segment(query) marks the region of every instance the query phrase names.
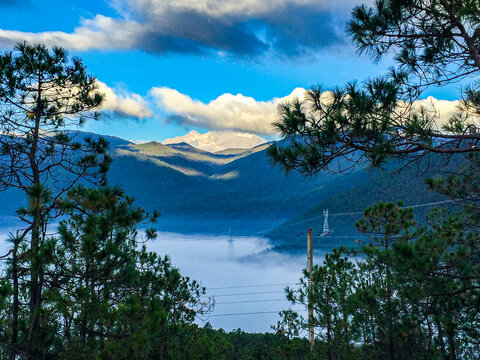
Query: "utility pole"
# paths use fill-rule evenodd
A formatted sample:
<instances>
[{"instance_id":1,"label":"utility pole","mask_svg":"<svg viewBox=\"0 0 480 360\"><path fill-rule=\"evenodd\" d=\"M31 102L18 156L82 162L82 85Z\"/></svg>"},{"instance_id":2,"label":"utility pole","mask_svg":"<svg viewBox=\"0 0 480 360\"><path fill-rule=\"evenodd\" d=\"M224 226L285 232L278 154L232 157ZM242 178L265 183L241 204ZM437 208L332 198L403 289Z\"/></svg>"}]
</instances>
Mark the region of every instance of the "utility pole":
<instances>
[{"instance_id":1,"label":"utility pole","mask_svg":"<svg viewBox=\"0 0 480 360\"><path fill-rule=\"evenodd\" d=\"M308 229L307 236L307 258L309 278L308 281L308 313L309 333L309 337L310 347L313 351L314 343L314 316L313 307L311 303L311 292L312 282L311 275L313 267L313 240L312 229Z\"/></svg>"}]
</instances>

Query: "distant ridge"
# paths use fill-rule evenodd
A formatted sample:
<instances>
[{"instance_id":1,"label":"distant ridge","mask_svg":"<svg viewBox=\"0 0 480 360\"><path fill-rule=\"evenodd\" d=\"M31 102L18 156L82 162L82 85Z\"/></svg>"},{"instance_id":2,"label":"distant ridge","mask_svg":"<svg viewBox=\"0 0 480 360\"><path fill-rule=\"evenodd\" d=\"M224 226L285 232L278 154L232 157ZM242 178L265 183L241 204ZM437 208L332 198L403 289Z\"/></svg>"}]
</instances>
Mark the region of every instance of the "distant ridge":
<instances>
[{"instance_id":1,"label":"distant ridge","mask_svg":"<svg viewBox=\"0 0 480 360\"><path fill-rule=\"evenodd\" d=\"M357 217L334 216L335 214L353 211L358 212L377 201L403 199L406 205L438 200L435 193L425 192L424 177L437 175L439 168L455 170L453 165L459 166L461 162L457 161L447 164L433 156L430 162L430 169L427 173L418 175L416 168L406 168L399 175L393 171L402 164L393 164L384 172L373 171L367 168L357 167L354 172L344 175L321 172L315 176L306 177L294 172L288 174L279 166L273 166L265 151L271 144L266 143L244 150L232 146L217 153L204 151L184 142L168 145L153 141L147 143L137 144L118 138L106 136L111 145L110 151L113 161L108 176L108 185L118 185L125 189L126 194L135 198L138 205L148 210L159 210L162 215L159 226L162 231L225 233L231 225L236 233L249 234L268 233L274 237L281 235L286 243L303 243L304 238L295 236L311 226L317 231L321 228L323 219L322 214L323 209L330 209L330 224L337 236L350 235L355 231L353 225ZM0 192L0 217L11 216L26 202L24 195L14 189ZM99 136L95 134L79 132L78 137Z\"/></svg>"},{"instance_id":2,"label":"distant ridge","mask_svg":"<svg viewBox=\"0 0 480 360\"><path fill-rule=\"evenodd\" d=\"M215 152L215 154L222 155L233 155L240 154L248 150L249 149L241 148L229 148L227 149Z\"/></svg>"}]
</instances>

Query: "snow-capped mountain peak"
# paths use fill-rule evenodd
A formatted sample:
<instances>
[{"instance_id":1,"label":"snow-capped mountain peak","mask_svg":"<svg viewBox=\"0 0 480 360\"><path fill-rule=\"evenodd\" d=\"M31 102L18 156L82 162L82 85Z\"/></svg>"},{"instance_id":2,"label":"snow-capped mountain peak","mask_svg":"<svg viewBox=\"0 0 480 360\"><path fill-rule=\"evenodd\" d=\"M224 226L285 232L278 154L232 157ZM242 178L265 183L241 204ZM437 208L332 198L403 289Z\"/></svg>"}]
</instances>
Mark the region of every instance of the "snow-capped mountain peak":
<instances>
[{"instance_id":1,"label":"snow-capped mountain peak","mask_svg":"<svg viewBox=\"0 0 480 360\"><path fill-rule=\"evenodd\" d=\"M231 148L243 148L248 149L267 142L266 140L256 135L247 133L228 131L213 131L202 134L195 130L192 130L186 135L163 140L162 143L166 145L180 143L184 142L199 149L210 152L216 152Z\"/></svg>"}]
</instances>

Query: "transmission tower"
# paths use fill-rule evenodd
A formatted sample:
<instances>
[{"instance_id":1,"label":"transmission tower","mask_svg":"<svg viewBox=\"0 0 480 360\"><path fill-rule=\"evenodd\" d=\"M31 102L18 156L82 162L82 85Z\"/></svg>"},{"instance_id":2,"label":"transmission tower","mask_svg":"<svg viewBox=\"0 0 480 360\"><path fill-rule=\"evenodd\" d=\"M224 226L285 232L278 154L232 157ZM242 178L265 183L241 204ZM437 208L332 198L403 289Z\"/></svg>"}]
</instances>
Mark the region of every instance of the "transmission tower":
<instances>
[{"instance_id":1,"label":"transmission tower","mask_svg":"<svg viewBox=\"0 0 480 360\"><path fill-rule=\"evenodd\" d=\"M334 232L330 230L328 224L328 209L323 211L324 219L323 231L321 235L321 236L325 236L330 235Z\"/></svg>"}]
</instances>

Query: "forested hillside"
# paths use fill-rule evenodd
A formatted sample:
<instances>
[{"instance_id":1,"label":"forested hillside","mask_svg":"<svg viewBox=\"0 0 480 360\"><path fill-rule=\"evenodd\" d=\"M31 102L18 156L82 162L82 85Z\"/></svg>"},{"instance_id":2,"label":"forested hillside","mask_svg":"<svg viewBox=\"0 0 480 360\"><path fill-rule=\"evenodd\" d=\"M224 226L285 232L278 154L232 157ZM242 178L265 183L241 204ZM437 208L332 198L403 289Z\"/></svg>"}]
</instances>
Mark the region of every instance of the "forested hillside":
<instances>
[{"instance_id":1,"label":"forested hillside","mask_svg":"<svg viewBox=\"0 0 480 360\"><path fill-rule=\"evenodd\" d=\"M298 242L304 245L305 241L304 237L298 238L290 236L306 231L310 227L317 233L322 231L324 219L323 210L329 209L329 216L328 220L330 228L334 233L329 237L322 239L322 241L334 245L336 241L335 236L352 236L357 234L354 224L362 215L364 209L380 201L402 201L405 206L416 206L445 200L445 197L436 192L428 190L424 180L458 168L466 160L461 156L450 158L445 158L441 156L433 156L428 163L424 162L420 164L405 166L398 162L388 163L388 168L371 170L365 169L362 174L366 177L365 181L350 187L346 187L341 191L314 205L307 210L271 231L268 235L277 242ZM421 218L433 207L421 206L414 210L417 218ZM354 242L353 238L349 241Z\"/></svg>"},{"instance_id":2,"label":"forested hillside","mask_svg":"<svg viewBox=\"0 0 480 360\"><path fill-rule=\"evenodd\" d=\"M287 174L279 167L274 167L266 154L267 144L246 150L215 154L197 149L185 143L166 145L156 142L137 144L119 138L107 136L110 146L110 153L113 159L108 176L109 184L121 186L141 206L150 211L157 210L161 213L160 226L166 230L174 230L181 224L185 232L225 232L232 226L234 231L255 232L266 232L287 221L271 233L273 239L279 233L289 235L303 231L310 226L320 231L323 224L322 210L330 209L330 223L336 235L351 235L354 231L353 224L360 215L348 216L335 216L336 213L360 212L366 207L380 200L388 201L401 200L407 205L436 201L442 198L436 193L425 191L424 179L454 165L455 161L447 162L438 157L431 160L427 171L419 172L417 166L408 166L400 171L401 163L394 163L384 170L374 170L359 167L357 171L347 174L333 174L322 172L312 177L305 177L294 171ZM20 193L10 188L0 194L1 200L0 213L10 216L24 201ZM79 138L91 137L98 138L97 134L81 133ZM202 219L209 219L208 227L202 223Z\"/></svg>"},{"instance_id":3,"label":"forested hillside","mask_svg":"<svg viewBox=\"0 0 480 360\"><path fill-rule=\"evenodd\" d=\"M286 175L282 169L273 166L265 152L268 144L258 146L252 149L215 154L197 149L185 143L166 145L156 142L137 144L119 138L107 136L110 146L109 152L113 159L108 175L109 184L121 186L130 196L135 198L137 204L148 210L157 210L161 213L160 226L166 230L176 230L180 221L185 232L225 232L231 224L239 221L250 226L233 226L237 231L252 232L263 232L303 211L307 204L315 204L367 179L361 171L345 176L337 176L326 173L313 177L304 177L295 172ZM1 193L0 214L11 215L25 201L19 192L10 189ZM87 137L98 138L97 134L81 133L77 136L81 139ZM219 227L218 222L229 223L227 227ZM200 222L205 219L211 220L207 225Z\"/></svg>"}]
</instances>

